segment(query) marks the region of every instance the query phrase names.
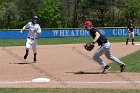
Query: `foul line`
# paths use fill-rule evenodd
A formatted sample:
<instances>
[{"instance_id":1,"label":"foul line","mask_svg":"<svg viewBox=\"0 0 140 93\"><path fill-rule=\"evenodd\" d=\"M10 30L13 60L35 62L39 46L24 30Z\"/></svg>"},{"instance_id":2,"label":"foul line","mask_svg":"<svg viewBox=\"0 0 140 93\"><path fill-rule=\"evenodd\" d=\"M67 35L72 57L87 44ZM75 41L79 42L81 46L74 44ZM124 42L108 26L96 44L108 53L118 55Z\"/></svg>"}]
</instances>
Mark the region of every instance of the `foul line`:
<instances>
[{"instance_id":1,"label":"foul line","mask_svg":"<svg viewBox=\"0 0 140 93\"><path fill-rule=\"evenodd\" d=\"M78 81L74 82L73 80L73 82L69 81L65 82L68 84L128 84L129 83L140 84L140 81L130 81L132 82L126 81L113 81L105 82L107 81L99 82L82 82ZM1 81L0 84L21 84L34 83L42 83L55 84L59 84L59 82L54 82L56 81L52 82L39 82L25 81L12 81L14 82L10 81L12 82L8 81L10 82L6 81L8 82Z\"/></svg>"},{"instance_id":2,"label":"foul line","mask_svg":"<svg viewBox=\"0 0 140 93\"><path fill-rule=\"evenodd\" d=\"M75 82L69 82L71 81L65 83L70 84L125 84L132 83L136 83L140 84L140 81L131 81L133 82L125 81L116 81L104 82L106 81L102 82L79 82L81 81L77 82L79 81ZM56 82L48 82L51 83L58 83Z\"/></svg>"}]
</instances>

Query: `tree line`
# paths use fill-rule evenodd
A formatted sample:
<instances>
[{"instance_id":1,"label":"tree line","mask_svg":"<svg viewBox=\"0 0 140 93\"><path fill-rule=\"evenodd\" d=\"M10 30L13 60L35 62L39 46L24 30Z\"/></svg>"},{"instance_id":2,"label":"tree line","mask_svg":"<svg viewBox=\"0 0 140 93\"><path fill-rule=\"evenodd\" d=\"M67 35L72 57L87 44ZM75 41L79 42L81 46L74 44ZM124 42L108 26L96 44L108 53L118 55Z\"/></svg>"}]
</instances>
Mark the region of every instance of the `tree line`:
<instances>
[{"instance_id":1,"label":"tree line","mask_svg":"<svg viewBox=\"0 0 140 93\"><path fill-rule=\"evenodd\" d=\"M101 27L126 27L129 19L133 20L136 26L140 26L140 0L0 0L0 28L3 29L10 29L12 28L17 29L22 27L29 21L31 21L32 16L35 15L39 16L40 19L39 22L42 28L81 28L86 20L88 20L92 21L94 26Z\"/></svg>"}]
</instances>

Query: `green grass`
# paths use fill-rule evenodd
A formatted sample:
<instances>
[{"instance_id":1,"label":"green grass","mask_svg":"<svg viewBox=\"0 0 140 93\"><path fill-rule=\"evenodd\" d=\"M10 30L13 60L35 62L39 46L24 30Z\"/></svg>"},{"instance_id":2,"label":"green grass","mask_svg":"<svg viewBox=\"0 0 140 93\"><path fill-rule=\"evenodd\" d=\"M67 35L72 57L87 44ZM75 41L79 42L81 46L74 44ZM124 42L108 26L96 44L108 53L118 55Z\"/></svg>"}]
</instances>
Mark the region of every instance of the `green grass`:
<instances>
[{"instance_id":1,"label":"green grass","mask_svg":"<svg viewBox=\"0 0 140 93\"><path fill-rule=\"evenodd\" d=\"M40 45L53 44L71 44L84 43L91 41L92 41L92 38L88 37L79 37L75 38L43 38L39 39L39 43Z\"/></svg>"},{"instance_id":2,"label":"green grass","mask_svg":"<svg viewBox=\"0 0 140 93\"><path fill-rule=\"evenodd\" d=\"M116 36L112 37L107 37L110 42L126 42L127 37L121 36ZM140 37L136 36L135 38L135 42L140 42ZM130 41L131 43L131 40Z\"/></svg>"},{"instance_id":3,"label":"green grass","mask_svg":"<svg viewBox=\"0 0 140 93\"><path fill-rule=\"evenodd\" d=\"M1 48L3 46L21 46L25 45L26 41L26 39L0 39L0 44Z\"/></svg>"},{"instance_id":4,"label":"green grass","mask_svg":"<svg viewBox=\"0 0 140 93\"><path fill-rule=\"evenodd\" d=\"M92 38L90 37L75 37L71 38L39 38L38 41L39 46L40 45L55 44L73 44L80 43L84 43L92 41ZM24 46L26 42L26 39L0 39L0 46ZM115 36L117 37L106 37L108 38L110 42L125 42L126 41L126 37L119 37ZM140 41L140 38L139 37L135 37L135 41L138 42L136 41Z\"/></svg>"},{"instance_id":5,"label":"green grass","mask_svg":"<svg viewBox=\"0 0 140 93\"><path fill-rule=\"evenodd\" d=\"M78 37L80 38L39 38L38 41L39 46L40 45L55 44L73 44L80 43L84 43L88 42L92 40L92 38L88 37L82 37L84 38ZM0 39L0 46L24 46L26 42L26 39Z\"/></svg>"},{"instance_id":6,"label":"green grass","mask_svg":"<svg viewBox=\"0 0 140 93\"><path fill-rule=\"evenodd\" d=\"M14 89L10 88L6 88L8 89L2 88L4 89L0 89L0 93L139 93L140 91L140 90L136 89L135 90L133 89L93 89L89 88L91 89L86 88L82 89L74 88L65 89L57 88L54 89L50 88L29 88L31 89L24 88L20 89L22 88L12 88Z\"/></svg>"},{"instance_id":7,"label":"green grass","mask_svg":"<svg viewBox=\"0 0 140 93\"><path fill-rule=\"evenodd\" d=\"M140 72L140 50L136 52L126 56L120 59L122 61L125 63L126 63L127 67L126 65L126 72ZM114 71L119 70L120 69L118 65L115 64L117 63L112 63L109 65L113 68L110 68Z\"/></svg>"}]
</instances>

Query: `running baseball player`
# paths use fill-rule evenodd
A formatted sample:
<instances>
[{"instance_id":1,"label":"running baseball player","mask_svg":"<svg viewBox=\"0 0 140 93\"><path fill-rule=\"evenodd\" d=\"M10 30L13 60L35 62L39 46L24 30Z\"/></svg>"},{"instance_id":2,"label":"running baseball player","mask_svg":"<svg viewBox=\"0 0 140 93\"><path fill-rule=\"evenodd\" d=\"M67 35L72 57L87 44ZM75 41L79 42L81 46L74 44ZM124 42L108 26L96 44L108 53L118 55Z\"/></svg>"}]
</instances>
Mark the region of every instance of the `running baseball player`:
<instances>
[{"instance_id":1,"label":"running baseball player","mask_svg":"<svg viewBox=\"0 0 140 93\"><path fill-rule=\"evenodd\" d=\"M132 20L129 20L129 23L127 27L128 29L128 36L126 41L126 45L128 45L128 42L131 37L132 40L132 45L134 45L134 38L135 34L134 36L135 28L135 27Z\"/></svg>"},{"instance_id":2,"label":"running baseball player","mask_svg":"<svg viewBox=\"0 0 140 93\"><path fill-rule=\"evenodd\" d=\"M93 59L101 65L103 66L103 73L106 73L111 67L103 61L100 57L100 56L104 54L105 55L107 59L112 60L112 61L117 63L120 67L120 72L124 72L125 66L126 66L125 63L124 63L117 58L113 56L110 52L111 44L104 35L101 34L98 30L94 28L91 21L86 21L85 24L85 29L89 32L93 39L93 42L91 42L91 45L94 45L95 43L99 43L98 44L100 47L101 48L97 49L93 56Z\"/></svg>"},{"instance_id":3,"label":"running baseball player","mask_svg":"<svg viewBox=\"0 0 140 93\"><path fill-rule=\"evenodd\" d=\"M33 16L32 21L33 22L29 22L20 30L20 34L21 33L24 31L22 30L29 29L28 35L26 43L26 52L24 56L24 58L25 60L28 56L30 47L32 46L33 54L34 52L34 57L33 61L36 62L37 60L36 55L37 57L37 41L38 37L41 33L41 28L39 24L36 22L39 20L38 16Z\"/></svg>"}]
</instances>

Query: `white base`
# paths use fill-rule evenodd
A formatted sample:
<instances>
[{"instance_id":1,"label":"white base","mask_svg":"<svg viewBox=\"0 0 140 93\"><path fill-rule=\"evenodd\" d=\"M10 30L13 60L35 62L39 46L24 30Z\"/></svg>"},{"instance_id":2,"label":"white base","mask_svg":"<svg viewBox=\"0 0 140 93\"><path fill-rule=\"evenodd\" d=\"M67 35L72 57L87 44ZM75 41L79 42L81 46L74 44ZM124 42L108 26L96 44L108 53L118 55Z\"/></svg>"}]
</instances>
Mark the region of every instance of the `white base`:
<instances>
[{"instance_id":1,"label":"white base","mask_svg":"<svg viewBox=\"0 0 140 93\"><path fill-rule=\"evenodd\" d=\"M37 79L33 79L32 82L49 82L50 80L51 79L43 78L35 78Z\"/></svg>"},{"instance_id":2,"label":"white base","mask_svg":"<svg viewBox=\"0 0 140 93\"><path fill-rule=\"evenodd\" d=\"M136 46L140 46L140 44L135 44Z\"/></svg>"}]
</instances>

